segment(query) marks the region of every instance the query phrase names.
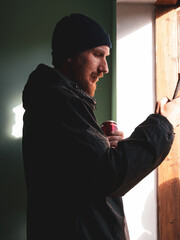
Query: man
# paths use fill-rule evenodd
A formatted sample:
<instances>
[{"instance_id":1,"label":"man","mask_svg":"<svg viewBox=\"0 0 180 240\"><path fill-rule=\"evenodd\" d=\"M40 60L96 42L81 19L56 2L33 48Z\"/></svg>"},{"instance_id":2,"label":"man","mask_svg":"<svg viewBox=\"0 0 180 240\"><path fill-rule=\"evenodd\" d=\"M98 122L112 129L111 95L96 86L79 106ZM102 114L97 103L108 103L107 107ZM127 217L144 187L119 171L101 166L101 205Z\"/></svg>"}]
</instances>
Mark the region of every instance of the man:
<instances>
[{"instance_id":1,"label":"man","mask_svg":"<svg viewBox=\"0 0 180 240\"><path fill-rule=\"evenodd\" d=\"M142 123L138 126L129 138L123 140L123 133L116 131L109 139L105 136L97 122L94 114L95 102L94 96L97 82L103 75L109 73L106 58L110 53L111 43L109 36L101 26L91 19L81 14L73 14L60 20L55 27L52 40L52 53L54 69L42 64L38 66L36 70L31 73L23 92L23 105L25 109L23 136L23 149L24 163L27 185L27 240L61 239L94 240L123 240L128 239L122 201L121 197L158 166L164 159L170 150L174 138L173 127L180 125L180 98L170 101L166 97L157 103L156 114L152 114ZM112 147L115 143L116 149Z\"/></svg>"}]
</instances>

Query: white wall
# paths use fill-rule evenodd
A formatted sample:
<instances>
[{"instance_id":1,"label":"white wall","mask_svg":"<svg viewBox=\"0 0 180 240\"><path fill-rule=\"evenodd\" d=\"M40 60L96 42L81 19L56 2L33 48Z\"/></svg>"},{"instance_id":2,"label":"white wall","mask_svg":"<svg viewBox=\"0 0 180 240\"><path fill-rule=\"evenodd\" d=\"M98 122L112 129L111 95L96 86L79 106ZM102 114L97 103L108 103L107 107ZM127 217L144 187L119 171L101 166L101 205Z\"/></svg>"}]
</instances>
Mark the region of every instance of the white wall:
<instances>
[{"instance_id":1,"label":"white wall","mask_svg":"<svg viewBox=\"0 0 180 240\"><path fill-rule=\"evenodd\" d=\"M136 126L146 119L146 117L154 111L155 96L154 84L155 80L154 39L154 8L153 4L147 4L117 3L117 120L120 130L124 131L125 137L129 136ZM156 199L156 171L154 171L123 197L125 212L127 219L131 240L157 240Z\"/></svg>"}]
</instances>

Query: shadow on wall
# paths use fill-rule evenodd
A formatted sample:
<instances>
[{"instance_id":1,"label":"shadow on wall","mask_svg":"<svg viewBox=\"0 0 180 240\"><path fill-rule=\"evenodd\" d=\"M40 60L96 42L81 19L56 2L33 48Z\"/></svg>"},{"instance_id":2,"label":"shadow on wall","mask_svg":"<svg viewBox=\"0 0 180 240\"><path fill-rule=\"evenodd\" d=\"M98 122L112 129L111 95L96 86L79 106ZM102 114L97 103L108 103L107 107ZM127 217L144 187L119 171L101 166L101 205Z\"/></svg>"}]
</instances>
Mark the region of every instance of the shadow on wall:
<instances>
[{"instance_id":1,"label":"shadow on wall","mask_svg":"<svg viewBox=\"0 0 180 240\"><path fill-rule=\"evenodd\" d=\"M174 178L164 183L159 186L159 239L167 240L171 239L176 240L180 239L180 178ZM165 231L163 231L164 226L165 227ZM176 167L180 167L179 165Z\"/></svg>"},{"instance_id":2,"label":"shadow on wall","mask_svg":"<svg viewBox=\"0 0 180 240\"><path fill-rule=\"evenodd\" d=\"M158 227L159 231L159 239L167 240L174 239L179 239L180 235L179 228L180 230L180 179L178 178L174 178L164 183L159 186L159 205L158 209L159 211L157 214L157 218L159 217L161 223ZM149 224L149 220L153 214L151 210L151 205L152 201L154 201L153 191L152 191L147 198L147 200L144 206L144 211L142 214L142 223L145 230L142 234L138 239L139 240L153 240L157 239L152 236L153 229L151 229L151 225ZM165 233L166 234L162 233L162 229L163 225L166 229ZM172 195L174 196L172 202ZM163 200L166 199L166 201Z\"/></svg>"},{"instance_id":3,"label":"shadow on wall","mask_svg":"<svg viewBox=\"0 0 180 240\"><path fill-rule=\"evenodd\" d=\"M1 214L0 221L0 238L3 240L18 240L25 239L25 231L26 213L25 208L26 210L26 202L24 174L22 159L21 140L17 139L9 139L4 142L1 146L0 158L1 160L0 177L1 200L0 209Z\"/></svg>"},{"instance_id":4,"label":"shadow on wall","mask_svg":"<svg viewBox=\"0 0 180 240\"><path fill-rule=\"evenodd\" d=\"M142 234L137 240L156 240L152 234L154 231L153 227L150 223L149 225L149 220L152 219L152 215L154 214L155 216L155 214L152 210L151 205L153 201L154 203L154 191L151 191L147 198L147 199L144 206L144 210L142 214L142 219L141 217L143 227L145 230Z\"/></svg>"},{"instance_id":5,"label":"shadow on wall","mask_svg":"<svg viewBox=\"0 0 180 240\"><path fill-rule=\"evenodd\" d=\"M122 3L117 5L117 9L118 15L117 13L117 18L121 18L118 20L117 33L117 39L120 39L143 27L150 23L149 19L146 16L150 14L150 8L152 8L152 4L136 4ZM131 27L126 27L129 26Z\"/></svg>"}]
</instances>

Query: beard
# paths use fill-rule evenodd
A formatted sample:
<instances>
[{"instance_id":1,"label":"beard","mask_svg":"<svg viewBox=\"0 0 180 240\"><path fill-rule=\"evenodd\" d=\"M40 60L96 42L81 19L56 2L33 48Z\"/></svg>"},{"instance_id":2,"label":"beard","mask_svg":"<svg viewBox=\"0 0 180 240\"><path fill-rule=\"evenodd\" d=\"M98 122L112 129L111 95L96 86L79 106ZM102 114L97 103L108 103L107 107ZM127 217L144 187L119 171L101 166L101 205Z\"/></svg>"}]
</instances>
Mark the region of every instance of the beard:
<instances>
[{"instance_id":1,"label":"beard","mask_svg":"<svg viewBox=\"0 0 180 240\"><path fill-rule=\"evenodd\" d=\"M103 73L93 73L95 72L91 73L90 77L88 81L85 81L84 88L83 90L90 96L93 97L95 96L95 92L97 87L97 82L100 80L98 79L103 77Z\"/></svg>"},{"instance_id":2,"label":"beard","mask_svg":"<svg viewBox=\"0 0 180 240\"><path fill-rule=\"evenodd\" d=\"M81 87L83 91L87 93L89 96L93 97L95 96L95 92L97 87L97 82L100 80L98 79L103 77L103 73L93 73L95 72L91 73L89 77L87 78L82 78L84 77L77 79L77 81Z\"/></svg>"},{"instance_id":3,"label":"beard","mask_svg":"<svg viewBox=\"0 0 180 240\"><path fill-rule=\"evenodd\" d=\"M83 81L85 82L82 81L80 85L81 85L82 90L88 94L89 96L94 97L95 96L95 92L97 87L97 81L92 82L90 81Z\"/></svg>"}]
</instances>

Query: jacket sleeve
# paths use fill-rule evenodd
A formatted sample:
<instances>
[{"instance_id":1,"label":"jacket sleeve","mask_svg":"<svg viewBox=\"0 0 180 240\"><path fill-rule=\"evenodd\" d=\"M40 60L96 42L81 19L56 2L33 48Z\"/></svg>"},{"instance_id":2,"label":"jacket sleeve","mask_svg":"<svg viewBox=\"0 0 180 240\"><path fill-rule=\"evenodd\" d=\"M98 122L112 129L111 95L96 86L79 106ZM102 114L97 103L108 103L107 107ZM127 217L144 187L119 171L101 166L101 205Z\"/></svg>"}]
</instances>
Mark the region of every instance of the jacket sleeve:
<instances>
[{"instance_id":1,"label":"jacket sleeve","mask_svg":"<svg viewBox=\"0 0 180 240\"><path fill-rule=\"evenodd\" d=\"M59 154L63 155L62 151L66 154L66 158L70 159L72 172L75 176L79 192L87 191L89 195L100 194L103 196L112 195L117 195L121 196L125 194L158 166L165 158L169 152L174 138L173 128L169 121L163 116L155 114L150 115L146 120L137 127L130 137L119 142L117 148L111 148L105 136L92 115L91 111L87 104L75 95L68 91L63 91L65 89L58 89L62 91L61 98L59 100L59 91L57 94L58 98L53 91L53 99L60 104L55 104L55 110L51 110L58 113L53 119L56 119L57 123L52 125L59 125L59 127L55 129L56 134L64 136L60 146L62 146ZM68 146L64 145L64 141L68 142Z\"/></svg>"},{"instance_id":2,"label":"jacket sleeve","mask_svg":"<svg viewBox=\"0 0 180 240\"><path fill-rule=\"evenodd\" d=\"M137 127L130 137L118 143L118 147L116 149L110 148L108 149L99 163L98 168L98 172L96 182L97 185L101 184L101 189L105 191L106 194L111 196L118 195L122 196L135 186L138 183L158 166L160 165L170 151L172 143L174 138L173 127L166 118L160 115L152 114L142 123Z\"/></svg>"}]
</instances>

